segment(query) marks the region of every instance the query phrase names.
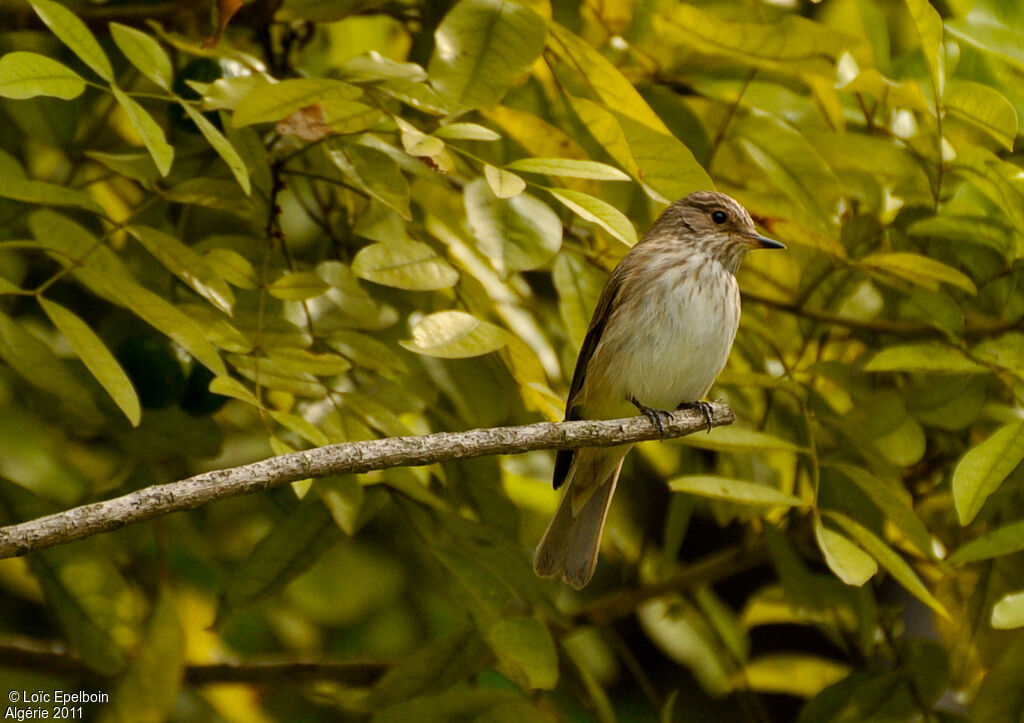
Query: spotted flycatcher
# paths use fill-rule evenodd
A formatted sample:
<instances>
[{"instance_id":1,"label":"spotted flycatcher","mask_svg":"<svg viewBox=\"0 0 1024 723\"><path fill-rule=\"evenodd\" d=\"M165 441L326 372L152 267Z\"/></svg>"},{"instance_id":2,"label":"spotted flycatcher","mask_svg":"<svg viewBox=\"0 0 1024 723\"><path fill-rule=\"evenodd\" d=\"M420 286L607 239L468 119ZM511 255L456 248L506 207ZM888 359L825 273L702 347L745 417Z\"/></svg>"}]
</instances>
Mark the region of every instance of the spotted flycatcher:
<instances>
[{"instance_id":1,"label":"spotted flycatcher","mask_svg":"<svg viewBox=\"0 0 1024 723\"><path fill-rule=\"evenodd\" d=\"M740 295L734 275L748 251L757 248L784 248L782 244L759 235L748 212L732 198L718 192L700 191L670 205L636 246L629 251L613 271L602 292L577 361L567 403L566 420L628 417L634 407L660 427L666 410L689 407L700 407L711 425L709 410L702 400L728 359L740 318ZM595 569L602 532L624 458L633 445L560 451L556 459L553 482L556 489L567 482L565 493L533 559L536 573L545 577L558 575L577 590L587 585Z\"/></svg>"}]
</instances>

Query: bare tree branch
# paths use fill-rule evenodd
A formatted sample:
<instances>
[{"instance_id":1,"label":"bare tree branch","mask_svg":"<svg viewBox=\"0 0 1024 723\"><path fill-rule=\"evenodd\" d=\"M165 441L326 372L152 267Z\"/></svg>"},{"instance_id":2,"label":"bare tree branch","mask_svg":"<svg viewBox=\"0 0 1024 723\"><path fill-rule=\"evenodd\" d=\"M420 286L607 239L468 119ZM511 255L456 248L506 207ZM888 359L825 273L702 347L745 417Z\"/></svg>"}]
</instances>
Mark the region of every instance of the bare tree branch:
<instances>
[{"instance_id":1,"label":"bare tree branch","mask_svg":"<svg viewBox=\"0 0 1024 723\"><path fill-rule=\"evenodd\" d=\"M117 498L86 505L0 529L0 558L11 557L96 535L167 514L191 509L228 497L252 493L299 480L405 466L421 466L455 459L519 453L536 450L611 446L661 438L658 427L643 416L613 420L589 420L491 428L338 444L273 457L251 464L203 473L180 481L147 487ZM678 411L664 419L664 438L677 438L706 428L706 420L699 410ZM713 425L728 425L735 417L726 404L711 404Z\"/></svg>"}]
</instances>

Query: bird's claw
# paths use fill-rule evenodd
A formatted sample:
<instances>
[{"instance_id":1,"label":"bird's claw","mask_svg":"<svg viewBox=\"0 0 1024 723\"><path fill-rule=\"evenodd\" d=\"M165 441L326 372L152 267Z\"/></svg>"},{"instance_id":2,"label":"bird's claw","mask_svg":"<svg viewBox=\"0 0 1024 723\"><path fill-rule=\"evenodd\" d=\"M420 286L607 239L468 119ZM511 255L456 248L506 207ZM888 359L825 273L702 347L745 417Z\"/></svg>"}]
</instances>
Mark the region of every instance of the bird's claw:
<instances>
[{"instance_id":1,"label":"bird's claw","mask_svg":"<svg viewBox=\"0 0 1024 723\"><path fill-rule=\"evenodd\" d=\"M646 406L640 402L635 398L631 398L630 401L636 408L656 426L662 439L664 439L666 434L665 429L664 422L666 418L670 420L672 416L672 412L667 410L658 409Z\"/></svg>"},{"instance_id":2,"label":"bird's claw","mask_svg":"<svg viewBox=\"0 0 1024 723\"><path fill-rule=\"evenodd\" d=\"M678 406L676 410L693 409L699 409L705 419L707 432L710 433L713 427L712 413L713 409L711 403L703 401L697 401L695 402L683 403Z\"/></svg>"}]
</instances>

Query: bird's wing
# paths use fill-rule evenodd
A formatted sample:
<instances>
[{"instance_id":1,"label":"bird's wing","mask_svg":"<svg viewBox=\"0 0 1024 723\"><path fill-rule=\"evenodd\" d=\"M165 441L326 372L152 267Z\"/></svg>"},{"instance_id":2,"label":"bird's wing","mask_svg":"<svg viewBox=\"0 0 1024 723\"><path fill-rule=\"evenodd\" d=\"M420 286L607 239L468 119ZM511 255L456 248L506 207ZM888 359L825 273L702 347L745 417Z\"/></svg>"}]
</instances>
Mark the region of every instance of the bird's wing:
<instances>
[{"instance_id":1,"label":"bird's wing","mask_svg":"<svg viewBox=\"0 0 1024 723\"><path fill-rule=\"evenodd\" d=\"M586 376L588 365L601 339L607 322L615 306L618 295L622 285L624 274L620 273L621 263L612 273L602 292L578 356L567 401L565 421L580 419L580 411L576 403L576 399L583 385ZM557 453L553 477L553 485L556 490L563 484L569 472L574 454L574 450L562 450Z\"/></svg>"}]
</instances>

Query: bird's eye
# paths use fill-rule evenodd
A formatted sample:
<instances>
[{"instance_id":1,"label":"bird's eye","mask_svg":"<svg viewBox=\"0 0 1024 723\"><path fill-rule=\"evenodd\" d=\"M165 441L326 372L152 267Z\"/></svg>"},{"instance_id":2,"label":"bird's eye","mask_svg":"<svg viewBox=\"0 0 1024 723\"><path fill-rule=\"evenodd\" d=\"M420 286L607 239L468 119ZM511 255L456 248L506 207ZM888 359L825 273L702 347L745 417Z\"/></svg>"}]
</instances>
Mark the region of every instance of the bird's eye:
<instances>
[{"instance_id":1,"label":"bird's eye","mask_svg":"<svg viewBox=\"0 0 1024 723\"><path fill-rule=\"evenodd\" d=\"M720 225L725 223L728 219L728 215L724 211L720 210L715 210L711 215L713 222Z\"/></svg>"}]
</instances>

